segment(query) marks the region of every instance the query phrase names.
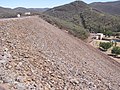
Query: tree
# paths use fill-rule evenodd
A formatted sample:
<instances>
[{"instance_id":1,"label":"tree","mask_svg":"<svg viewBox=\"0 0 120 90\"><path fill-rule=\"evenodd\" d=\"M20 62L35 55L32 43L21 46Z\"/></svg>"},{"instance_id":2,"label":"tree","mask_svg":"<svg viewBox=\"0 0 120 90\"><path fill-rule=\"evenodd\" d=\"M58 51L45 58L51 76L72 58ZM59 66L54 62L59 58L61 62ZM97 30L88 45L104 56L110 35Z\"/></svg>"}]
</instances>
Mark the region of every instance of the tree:
<instances>
[{"instance_id":1,"label":"tree","mask_svg":"<svg viewBox=\"0 0 120 90\"><path fill-rule=\"evenodd\" d=\"M114 46L111 52L111 53L117 55L115 56L120 55L120 47L116 46L115 47Z\"/></svg>"},{"instance_id":2,"label":"tree","mask_svg":"<svg viewBox=\"0 0 120 90\"><path fill-rule=\"evenodd\" d=\"M109 37L113 35L113 32L108 30L107 29L104 33L106 37L107 35Z\"/></svg>"},{"instance_id":3,"label":"tree","mask_svg":"<svg viewBox=\"0 0 120 90\"><path fill-rule=\"evenodd\" d=\"M120 33L118 31L116 34L116 38L120 38Z\"/></svg>"},{"instance_id":4,"label":"tree","mask_svg":"<svg viewBox=\"0 0 120 90\"><path fill-rule=\"evenodd\" d=\"M109 42L100 42L99 47L100 47L105 51L106 51L113 46L113 43Z\"/></svg>"}]
</instances>

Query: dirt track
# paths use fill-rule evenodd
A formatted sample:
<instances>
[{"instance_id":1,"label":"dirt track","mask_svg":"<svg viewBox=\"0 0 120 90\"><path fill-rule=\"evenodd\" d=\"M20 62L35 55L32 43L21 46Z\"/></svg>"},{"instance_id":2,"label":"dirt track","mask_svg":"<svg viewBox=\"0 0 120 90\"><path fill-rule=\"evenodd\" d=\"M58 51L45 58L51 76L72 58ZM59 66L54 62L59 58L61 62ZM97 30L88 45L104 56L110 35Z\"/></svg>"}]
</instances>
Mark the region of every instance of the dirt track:
<instances>
[{"instance_id":1,"label":"dirt track","mask_svg":"<svg viewBox=\"0 0 120 90\"><path fill-rule=\"evenodd\" d=\"M0 83L6 85L10 88L7 90L120 90L120 64L116 62L110 58L100 52L82 41L77 39L73 37L53 26L49 24L43 20L37 17L29 17L31 18L26 18L10 20L4 20L0 21Z\"/></svg>"}]
</instances>

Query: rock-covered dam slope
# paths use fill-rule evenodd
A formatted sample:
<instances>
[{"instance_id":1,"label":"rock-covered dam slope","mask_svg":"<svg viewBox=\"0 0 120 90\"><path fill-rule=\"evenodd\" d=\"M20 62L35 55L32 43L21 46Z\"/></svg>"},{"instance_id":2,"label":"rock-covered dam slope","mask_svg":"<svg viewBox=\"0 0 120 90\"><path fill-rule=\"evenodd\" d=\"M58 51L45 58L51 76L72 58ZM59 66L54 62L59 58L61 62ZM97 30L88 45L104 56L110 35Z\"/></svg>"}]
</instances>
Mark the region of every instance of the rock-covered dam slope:
<instances>
[{"instance_id":1,"label":"rock-covered dam slope","mask_svg":"<svg viewBox=\"0 0 120 90\"><path fill-rule=\"evenodd\" d=\"M36 17L28 17L28 18L5 20L0 20L0 89L4 88L6 90L120 90L120 65L116 62L109 58L105 55L88 45L82 41L75 38L71 36L59 29L51 25L40 18Z\"/></svg>"}]
</instances>

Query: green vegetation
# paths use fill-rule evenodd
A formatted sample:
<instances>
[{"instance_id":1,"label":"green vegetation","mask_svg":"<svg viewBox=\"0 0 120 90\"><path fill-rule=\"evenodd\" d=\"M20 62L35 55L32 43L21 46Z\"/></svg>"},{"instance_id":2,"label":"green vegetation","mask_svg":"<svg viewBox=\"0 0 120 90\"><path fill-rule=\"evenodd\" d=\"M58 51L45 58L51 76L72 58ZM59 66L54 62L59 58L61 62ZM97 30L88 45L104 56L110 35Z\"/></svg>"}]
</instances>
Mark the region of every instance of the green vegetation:
<instances>
[{"instance_id":1,"label":"green vegetation","mask_svg":"<svg viewBox=\"0 0 120 90\"><path fill-rule=\"evenodd\" d=\"M118 32L115 34L116 38L120 39L120 32Z\"/></svg>"},{"instance_id":2,"label":"green vegetation","mask_svg":"<svg viewBox=\"0 0 120 90\"><path fill-rule=\"evenodd\" d=\"M67 4L50 9L46 11L42 14L39 12L33 9L28 9L19 7L19 8L12 9L8 8L0 8L0 18L6 18L17 17L17 13L21 13L21 14L23 17L25 12L29 12L33 13L30 15L37 15L41 14L40 17L41 17L45 20L51 24L55 25L60 28L63 29L68 30L68 32L76 37L83 39L87 39L89 35L89 32L102 33L109 37L112 36L117 36L117 38L120 38L120 34L117 32L120 32L120 16L115 16L108 14L102 12L96 9L91 7L91 6L87 4L82 1L76 1L69 4Z\"/></svg>"},{"instance_id":3,"label":"green vegetation","mask_svg":"<svg viewBox=\"0 0 120 90\"><path fill-rule=\"evenodd\" d=\"M111 31L106 31L104 32L105 36L109 36L107 37L113 36L113 32Z\"/></svg>"},{"instance_id":4,"label":"green vegetation","mask_svg":"<svg viewBox=\"0 0 120 90\"><path fill-rule=\"evenodd\" d=\"M90 31L88 32L103 33L107 36L115 35L114 34L114 32L120 32L120 18L119 16L115 16L104 13L99 11L95 9L94 9L87 4L81 1L74 1L76 2L72 2L72 3L57 7L56 7L45 12L45 14L58 18L64 20L68 22L72 22L73 23L76 25L78 25L88 30Z\"/></svg>"},{"instance_id":5,"label":"green vegetation","mask_svg":"<svg viewBox=\"0 0 120 90\"><path fill-rule=\"evenodd\" d=\"M100 42L99 47L100 47L105 51L106 51L113 46L113 43L109 42Z\"/></svg>"},{"instance_id":6,"label":"green vegetation","mask_svg":"<svg viewBox=\"0 0 120 90\"><path fill-rule=\"evenodd\" d=\"M64 29L68 31L70 35L71 34L74 35L74 36L84 40L84 39L88 38L89 35L87 31L82 27L71 22L70 22L57 18L47 15L43 14L45 15L41 14L40 17L41 17L49 23L58 27L61 29Z\"/></svg>"},{"instance_id":7,"label":"green vegetation","mask_svg":"<svg viewBox=\"0 0 120 90\"><path fill-rule=\"evenodd\" d=\"M111 52L113 54L117 56L118 55L120 55L120 47L116 46L115 48L114 46Z\"/></svg>"},{"instance_id":8,"label":"green vegetation","mask_svg":"<svg viewBox=\"0 0 120 90\"><path fill-rule=\"evenodd\" d=\"M91 31L89 32L94 32L98 33L98 32L106 34L108 36L114 35L113 34L113 32L120 32L120 26L119 28L120 24L120 18L116 16L114 16L107 14L95 11L96 10L88 11L90 10L85 10L85 11L81 13L81 17L82 17L85 23L85 28L89 29Z\"/></svg>"},{"instance_id":9,"label":"green vegetation","mask_svg":"<svg viewBox=\"0 0 120 90\"><path fill-rule=\"evenodd\" d=\"M104 2L100 3L102 2L96 2L98 3L94 2L89 5L93 7L93 8L97 8L96 9L106 13L108 13L112 15L120 15L120 0L117 0L113 2Z\"/></svg>"},{"instance_id":10,"label":"green vegetation","mask_svg":"<svg viewBox=\"0 0 120 90\"><path fill-rule=\"evenodd\" d=\"M117 42L114 42L114 46L117 46Z\"/></svg>"},{"instance_id":11,"label":"green vegetation","mask_svg":"<svg viewBox=\"0 0 120 90\"><path fill-rule=\"evenodd\" d=\"M12 18L17 17L17 14L13 13L0 13L0 18Z\"/></svg>"}]
</instances>

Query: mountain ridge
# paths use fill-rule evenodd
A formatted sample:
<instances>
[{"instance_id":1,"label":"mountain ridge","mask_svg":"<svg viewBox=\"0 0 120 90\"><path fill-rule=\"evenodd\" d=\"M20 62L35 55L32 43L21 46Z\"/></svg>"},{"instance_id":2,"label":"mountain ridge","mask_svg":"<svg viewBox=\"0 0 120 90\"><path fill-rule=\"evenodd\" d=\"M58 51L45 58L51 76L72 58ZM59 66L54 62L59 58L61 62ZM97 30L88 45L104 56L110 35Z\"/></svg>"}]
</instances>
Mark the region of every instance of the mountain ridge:
<instances>
[{"instance_id":1,"label":"mountain ridge","mask_svg":"<svg viewBox=\"0 0 120 90\"><path fill-rule=\"evenodd\" d=\"M95 8L103 12L108 13L114 15L120 15L120 1L113 1L111 2L97 2L89 4L91 6L94 8Z\"/></svg>"},{"instance_id":2,"label":"mountain ridge","mask_svg":"<svg viewBox=\"0 0 120 90\"><path fill-rule=\"evenodd\" d=\"M0 7L0 18L4 18L17 17L17 14L20 13L24 15L25 12L38 13L38 14L47 10L49 9L47 8L26 8L22 7L12 8L14 9L8 8Z\"/></svg>"},{"instance_id":3,"label":"mountain ridge","mask_svg":"<svg viewBox=\"0 0 120 90\"><path fill-rule=\"evenodd\" d=\"M50 9L44 12L46 14L60 19L65 20L69 22L71 22L77 25L81 25L82 26L86 29L89 29L91 33L92 32L103 32L105 30L116 31L120 31L119 27L120 23L119 24L120 18L117 16L111 15L104 12L100 11L97 9L93 8L88 4L85 3L81 1L76 1L74 2L60 6Z\"/></svg>"}]
</instances>

